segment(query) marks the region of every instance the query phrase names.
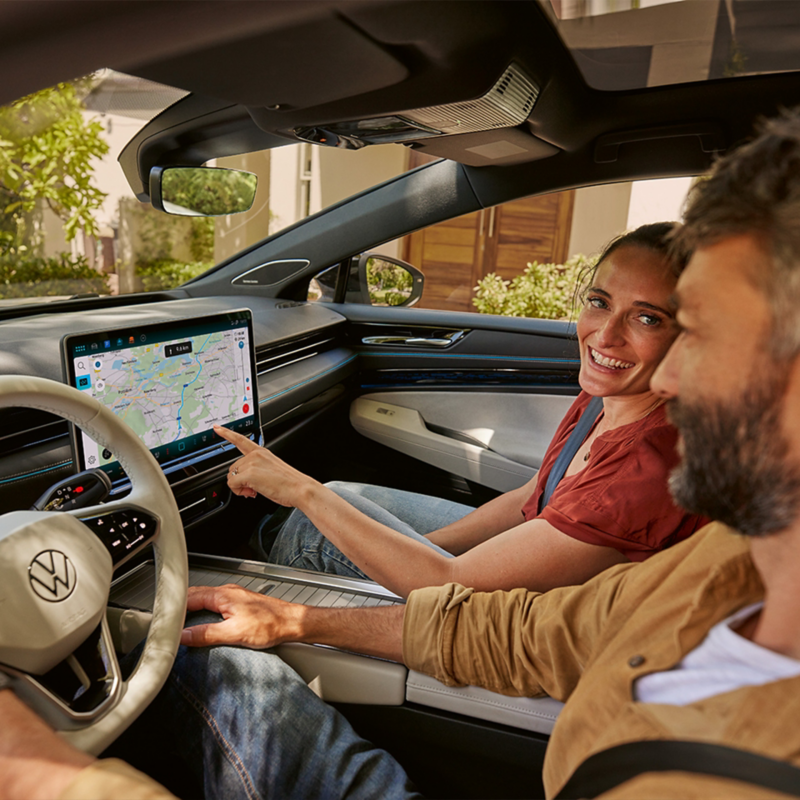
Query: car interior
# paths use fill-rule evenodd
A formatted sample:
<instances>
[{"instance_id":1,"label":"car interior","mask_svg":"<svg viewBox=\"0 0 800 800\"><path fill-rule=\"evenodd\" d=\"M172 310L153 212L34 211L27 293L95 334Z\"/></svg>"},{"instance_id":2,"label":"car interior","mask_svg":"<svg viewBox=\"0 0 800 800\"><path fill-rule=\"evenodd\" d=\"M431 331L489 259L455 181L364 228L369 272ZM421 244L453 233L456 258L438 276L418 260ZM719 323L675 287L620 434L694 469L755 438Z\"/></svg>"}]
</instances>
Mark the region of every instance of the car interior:
<instances>
[{"instance_id":1,"label":"car interior","mask_svg":"<svg viewBox=\"0 0 800 800\"><path fill-rule=\"evenodd\" d=\"M277 0L212 2L13 0L0 4L0 104L103 67L180 90L177 100L148 119L118 157L131 191L140 201L169 209L169 171L297 143L355 151L391 142L408 148L420 164L247 246L178 288L127 295L61 297L45 303L0 304L0 505L5 539L21 533L50 549L49 527L62 539L101 541L111 560L76 566L92 572L100 597L88 622L48 661L35 660L30 630L50 625L46 616L1 637L0 660L39 709L88 751L101 752L154 696L171 663L150 651L147 666L127 680L104 669L147 637L161 644L178 641L186 586L234 583L284 599L326 606L370 606L403 602L378 584L265 564L249 542L273 502L232 496L225 478L238 453L204 427L181 426L187 381L163 391L164 420L142 416L133 428L93 414L85 392L136 356L150 379L163 367L148 348L162 343L175 355L191 340L220 343L218 374L200 378L210 393L227 382L237 392L227 421L318 481L360 481L430 494L475 506L533 478L556 426L578 392L578 352L573 323L425 307L426 269L410 271L416 284L401 305L373 304L366 289L365 256L387 242L521 198L624 181L701 175L717 156L749 137L758 118L800 104L800 60L793 45L800 30L800 4L781 0L692 0L621 4L559 0ZM560 703L550 698L509 698L476 687L450 688L401 665L314 645L290 644L277 650L321 696L341 710L363 736L395 754L424 795L439 797L542 797L541 766ZM142 442L162 421L180 432L157 448ZM314 280L323 288L320 301L308 299ZM169 782L155 757L152 774ZM84 679L69 666L77 656Z\"/></svg>"}]
</instances>

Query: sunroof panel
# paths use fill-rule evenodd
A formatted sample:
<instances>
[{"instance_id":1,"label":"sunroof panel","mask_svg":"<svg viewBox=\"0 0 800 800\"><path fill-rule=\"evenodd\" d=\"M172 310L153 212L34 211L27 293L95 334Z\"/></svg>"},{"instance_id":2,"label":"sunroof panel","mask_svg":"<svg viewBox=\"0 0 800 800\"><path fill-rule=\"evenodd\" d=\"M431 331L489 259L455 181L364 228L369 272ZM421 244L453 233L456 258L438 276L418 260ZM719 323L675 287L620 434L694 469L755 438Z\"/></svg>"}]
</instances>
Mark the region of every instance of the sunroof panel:
<instances>
[{"instance_id":1,"label":"sunroof panel","mask_svg":"<svg viewBox=\"0 0 800 800\"><path fill-rule=\"evenodd\" d=\"M598 90L615 91L800 70L800 0L540 0L572 54L587 83Z\"/></svg>"}]
</instances>

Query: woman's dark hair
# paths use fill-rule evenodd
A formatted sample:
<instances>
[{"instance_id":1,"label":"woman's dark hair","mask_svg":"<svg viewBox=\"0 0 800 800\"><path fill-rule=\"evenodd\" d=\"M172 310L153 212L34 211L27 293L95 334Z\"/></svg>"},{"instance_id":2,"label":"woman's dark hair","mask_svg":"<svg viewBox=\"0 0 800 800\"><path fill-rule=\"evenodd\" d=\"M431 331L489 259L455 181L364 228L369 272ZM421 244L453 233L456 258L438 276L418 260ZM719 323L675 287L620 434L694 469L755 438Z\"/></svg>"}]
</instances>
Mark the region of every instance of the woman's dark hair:
<instances>
[{"instance_id":1,"label":"woman's dark hair","mask_svg":"<svg viewBox=\"0 0 800 800\"><path fill-rule=\"evenodd\" d=\"M639 246L664 256L669 262L676 277L680 275L687 263L687 258L684 252L675 247L674 238L680 223L672 222L657 222L642 225L631 231L619 235L606 244L596 262L595 269L615 251L623 246Z\"/></svg>"},{"instance_id":2,"label":"woman's dark hair","mask_svg":"<svg viewBox=\"0 0 800 800\"><path fill-rule=\"evenodd\" d=\"M586 292L591 285L600 266L611 254L622 247L631 246L640 247L662 256L669 265L676 278L683 272L688 260L687 251L675 245L675 236L681 224L676 222L658 222L645 224L615 237L605 245L596 261L581 271L576 288L574 305L576 309L580 306Z\"/></svg>"}]
</instances>

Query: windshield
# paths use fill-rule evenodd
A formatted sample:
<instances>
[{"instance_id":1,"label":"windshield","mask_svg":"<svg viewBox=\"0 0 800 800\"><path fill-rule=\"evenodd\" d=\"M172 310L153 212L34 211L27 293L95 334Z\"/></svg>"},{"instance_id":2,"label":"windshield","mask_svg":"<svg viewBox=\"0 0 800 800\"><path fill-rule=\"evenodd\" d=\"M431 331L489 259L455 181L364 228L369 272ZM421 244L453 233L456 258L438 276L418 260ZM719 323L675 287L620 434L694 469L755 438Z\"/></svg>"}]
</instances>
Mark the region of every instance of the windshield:
<instances>
[{"instance_id":1,"label":"windshield","mask_svg":"<svg viewBox=\"0 0 800 800\"><path fill-rule=\"evenodd\" d=\"M185 91L110 70L106 70L43 90L0 109L0 306L85 296L113 295L165 290L177 287L274 232L347 197L408 169L408 151L400 145L383 145L356 152L322 148L301 144L216 160L210 164L248 170L260 178L254 208L241 215L212 218L170 216L136 200L116 159L121 150L149 120L186 95Z\"/></svg>"}]
</instances>

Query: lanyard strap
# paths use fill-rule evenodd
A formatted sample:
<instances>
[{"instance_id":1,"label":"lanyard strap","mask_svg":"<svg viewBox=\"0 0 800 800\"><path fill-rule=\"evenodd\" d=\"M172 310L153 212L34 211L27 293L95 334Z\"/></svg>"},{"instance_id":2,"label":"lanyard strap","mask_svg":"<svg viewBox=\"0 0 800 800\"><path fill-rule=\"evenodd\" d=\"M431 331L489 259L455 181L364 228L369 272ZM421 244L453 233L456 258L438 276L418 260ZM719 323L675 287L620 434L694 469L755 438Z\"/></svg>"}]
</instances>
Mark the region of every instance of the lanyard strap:
<instances>
[{"instance_id":1,"label":"lanyard strap","mask_svg":"<svg viewBox=\"0 0 800 800\"><path fill-rule=\"evenodd\" d=\"M551 470L544 490L540 498L539 513L547 506L552 494L563 477L569 465L603 409L603 397L593 397L582 413L575 427L568 438L555 461Z\"/></svg>"}]
</instances>

